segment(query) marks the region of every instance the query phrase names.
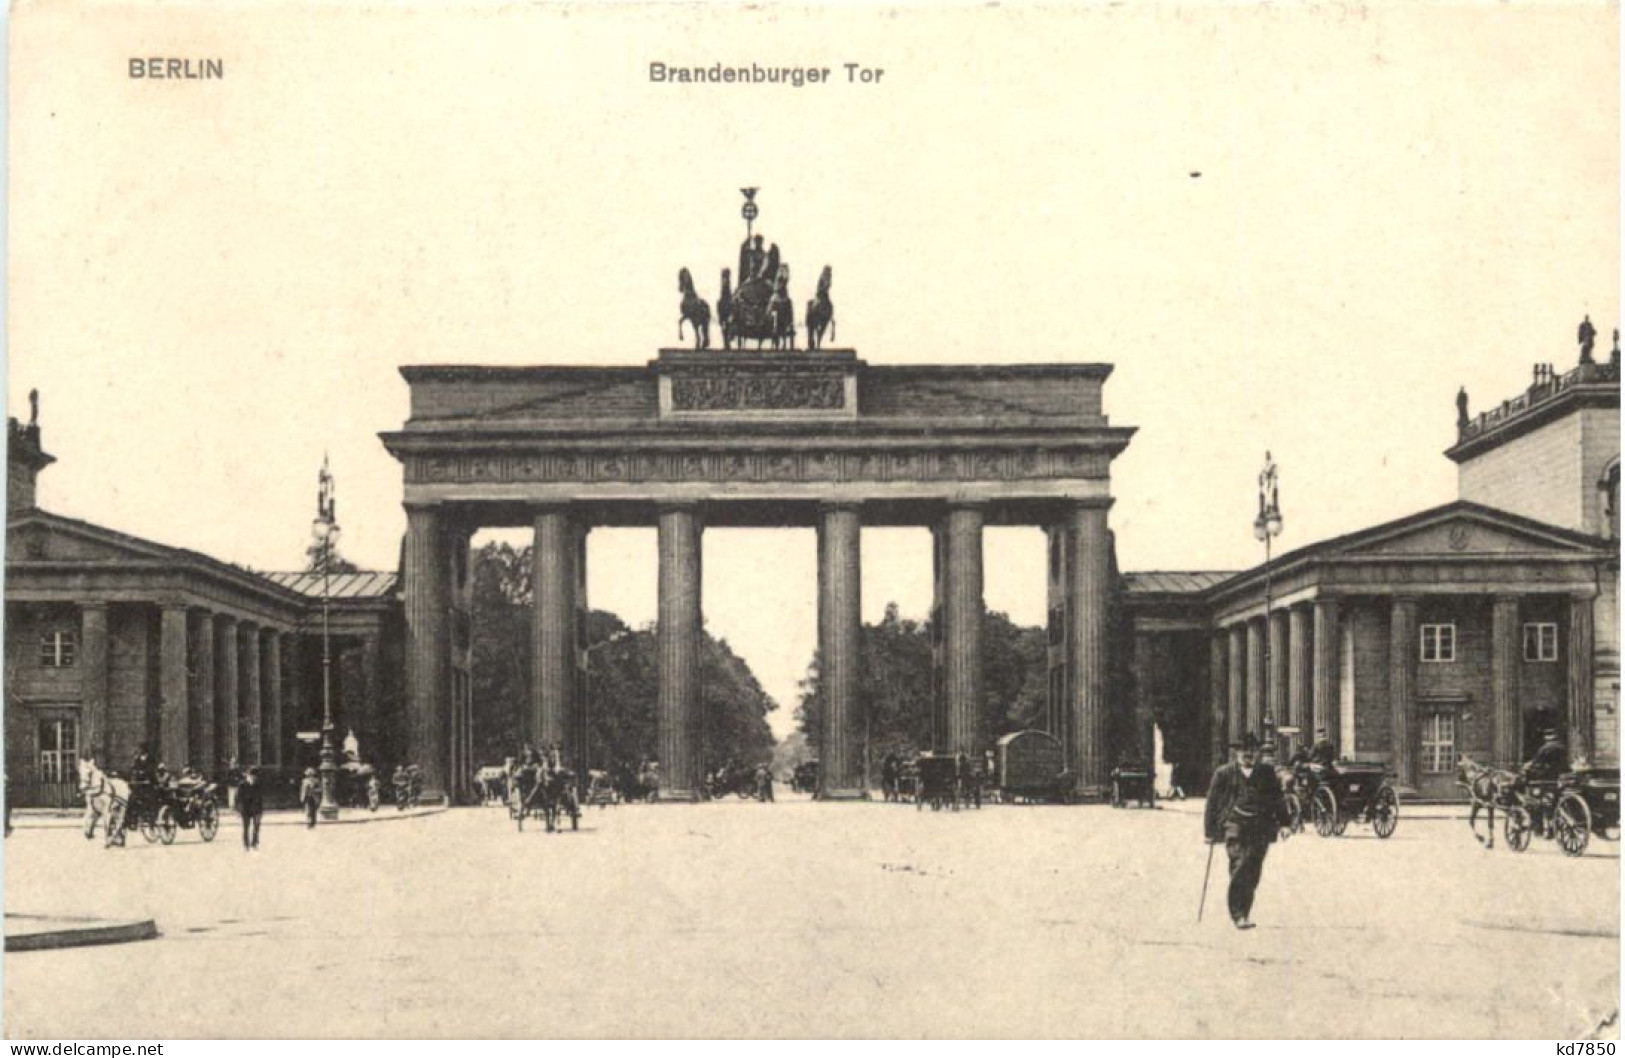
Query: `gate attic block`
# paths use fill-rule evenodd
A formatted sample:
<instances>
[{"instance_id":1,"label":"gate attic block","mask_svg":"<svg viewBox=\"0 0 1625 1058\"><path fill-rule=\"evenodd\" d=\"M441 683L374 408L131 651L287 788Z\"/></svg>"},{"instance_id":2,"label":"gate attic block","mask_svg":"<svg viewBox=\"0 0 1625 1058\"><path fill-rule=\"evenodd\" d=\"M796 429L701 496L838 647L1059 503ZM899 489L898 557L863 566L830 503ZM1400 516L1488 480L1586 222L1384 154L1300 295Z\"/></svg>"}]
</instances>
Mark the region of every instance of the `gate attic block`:
<instances>
[{"instance_id":1,"label":"gate attic block","mask_svg":"<svg viewBox=\"0 0 1625 1058\"><path fill-rule=\"evenodd\" d=\"M549 554L539 554L533 648L539 662L532 723L546 733L572 730L580 691L564 674L579 648L570 620L577 588L562 554L568 526L659 526L661 566L663 640L658 742L674 791L692 795L706 760L699 744L699 686L686 661L700 630L697 548L705 526L794 526L820 529L820 648L831 656L837 704L820 736L831 764L829 796L862 795L862 716L856 659L845 656L857 633L857 533L862 525L925 526L949 535L940 601L958 632L945 640L947 726L939 749L974 752L987 748L977 700L982 683L976 619L983 608L980 534L984 524L1062 527L1070 552L1064 589L1068 675L1057 719L1067 724L1069 764L1083 793L1105 784L1105 656L1110 540L1106 528L1111 460L1128 445L1134 430L1109 424L1101 393L1110 364L870 366L850 351L665 350L642 367L407 366L411 418L382 442L403 465L405 504L410 512L407 549L410 751L433 783L444 779L450 748L440 744L451 694L443 585L413 580L446 568L444 526L533 528Z\"/></svg>"}]
</instances>

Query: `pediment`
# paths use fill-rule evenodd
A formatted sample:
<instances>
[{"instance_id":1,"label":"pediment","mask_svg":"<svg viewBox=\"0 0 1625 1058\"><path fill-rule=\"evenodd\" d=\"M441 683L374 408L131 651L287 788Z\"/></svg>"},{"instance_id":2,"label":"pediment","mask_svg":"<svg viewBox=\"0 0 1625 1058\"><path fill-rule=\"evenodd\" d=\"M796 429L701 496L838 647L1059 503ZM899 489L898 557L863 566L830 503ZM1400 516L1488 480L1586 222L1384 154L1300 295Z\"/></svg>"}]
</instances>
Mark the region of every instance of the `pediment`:
<instances>
[{"instance_id":1,"label":"pediment","mask_svg":"<svg viewBox=\"0 0 1625 1058\"><path fill-rule=\"evenodd\" d=\"M1576 533L1479 506L1455 505L1363 531L1329 549L1332 555L1416 557L1427 556L1509 555L1586 558L1593 557L1604 543Z\"/></svg>"},{"instance_id":2,"label":"pediment","mask_svg":"<svg viewBox=\"0 0 1625 1058\"><path fill-rule=\"evenodd\" d=\"M32 514L8 524L6 543L7 562L82 562L87 563L175 561L183 556L175 549L85 523L79 523L42 514Z\"/></svg>"}]
</instances>

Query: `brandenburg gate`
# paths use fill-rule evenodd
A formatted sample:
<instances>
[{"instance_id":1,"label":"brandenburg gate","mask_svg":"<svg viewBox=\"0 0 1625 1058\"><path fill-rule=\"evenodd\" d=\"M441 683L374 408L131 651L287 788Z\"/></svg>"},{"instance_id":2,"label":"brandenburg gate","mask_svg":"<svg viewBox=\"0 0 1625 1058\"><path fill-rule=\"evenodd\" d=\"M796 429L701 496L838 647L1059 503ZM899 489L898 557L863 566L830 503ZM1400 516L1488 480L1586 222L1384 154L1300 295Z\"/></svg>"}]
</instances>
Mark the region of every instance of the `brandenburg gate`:
<instances>
[{"instance_id":1,"label":"brandenburg gate","mask_svg":"<svg viewBox=\"0 0 1625 1058\"><path fill-rule=\"evenodd\" d=\"M408 758L422 765L430 789L456 789L468 768L467 674L451 661L469 639L452 601L468 577L468 537L480 527L525 527L534 532L533 676L527 734L572 748L582 730L586 535L594 526L655 526L658 533L658 742L664 799L694 798L701 788L701 537L706 527L816 527L818 544L818 656L827 702L821 741L824 798L864 796L864 723L860 693L860 529L864 526L928 526L934 538L935 750L979 753L989 742L982 722L983 529L989 525L1032 525L1050 534L1051 715L1080 794L1095 793L1108 782L1107 610L1110 585L1109 470L1134 430L1109 425L1101 400L1110 365L870 366L847 349L661 349L653 362L633 367L406 366L411 418L382 441L405 468Z\"/></svg>"}]
</instances>

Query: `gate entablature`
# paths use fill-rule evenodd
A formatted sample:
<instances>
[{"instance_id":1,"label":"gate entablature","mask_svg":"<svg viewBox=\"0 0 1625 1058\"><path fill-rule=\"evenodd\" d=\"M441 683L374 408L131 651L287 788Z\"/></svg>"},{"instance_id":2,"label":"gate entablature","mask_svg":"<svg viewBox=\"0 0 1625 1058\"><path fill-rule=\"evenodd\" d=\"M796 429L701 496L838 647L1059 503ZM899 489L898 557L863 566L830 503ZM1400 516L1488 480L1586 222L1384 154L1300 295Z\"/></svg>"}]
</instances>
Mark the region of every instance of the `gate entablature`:
<instances>
[{"instance_id":1,"label":"gate entablature","mask_svg":"<svg viewBox=\"0 0 1625 1058\"><path fill-rule=\"evenodd\" d=\"M666 350L642 369L567 368L403 367L412 391L412 416L402 430L382 435L386 447L403 462L408 504L628 503L702 500L867 502L972 501L1005 505L1012 511L1051 499L1106 497L1111 460L1126 446L1134 430L1111 426L1101 411L1101 391L1109 365L1070 365L869 367L847 349L813 353Z\"/></svg>"}]
</instances>

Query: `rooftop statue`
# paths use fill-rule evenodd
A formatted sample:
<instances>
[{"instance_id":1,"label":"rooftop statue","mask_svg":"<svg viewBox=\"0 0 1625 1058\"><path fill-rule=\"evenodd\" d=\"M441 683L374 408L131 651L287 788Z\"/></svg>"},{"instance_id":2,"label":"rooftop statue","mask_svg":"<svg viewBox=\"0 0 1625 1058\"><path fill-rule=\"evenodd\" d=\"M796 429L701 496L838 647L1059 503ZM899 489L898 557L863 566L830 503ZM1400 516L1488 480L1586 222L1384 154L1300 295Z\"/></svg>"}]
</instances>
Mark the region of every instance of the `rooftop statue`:
<instances>
[{"instance_id":1,"label":"rooftop statue","mask_svg":"<svg viewBox=\"0 0 1625 1058\"><path fill-rule=\"evenodd\" d=\"M1459 389L1456 399L1458 429L1466 428L1470 421L1467 392L1464 386Z\"/></svg>"},{"instance_id":2,"label":"rooftop statue","mask_svg":"<svg viewBox=\"0 0 1625 1058\"><path fill-rule=\"evenodd\" d=\"M1597 332L1586 314L1579 327L1577 336L1580 346L1580 363L1593 363L1593 351Z\"/></svg>"},{"instance_id":3,"label":"rooftop statue","mask_svg":"<svg viewBox=\"0 0 1625 1058\"><path fill-rule=\"evenodd\" d=\"M737 286L731 286L728 271L723 271L722 292L717 304L717 314L725 348L743 348L746 341L755 340L759 349L765 341L775 349L793 349L795 345L795 325L793 305L788 289L789 268L782 260L778 246L752 230L759 211L754 199L757 188L746 188L741 190L746 200L741 212L747 223L747 235L739 248Z\"/></svg>"},{"instance_id":4,"label":"rooftop statue","mask_svg":"<svg viewBox=\"0 0 1625 1058\"><path fill-rule=\"evenodd\" d=\"M822 342L824 331L828 328L832 340L835 336L835 324L833 304L828 293L832 278L832 268L825 266L820 277L815 298L809 301L806 312L806 322L808 346L813 350L817 350Z\"/></svg>"}]
</instances>

